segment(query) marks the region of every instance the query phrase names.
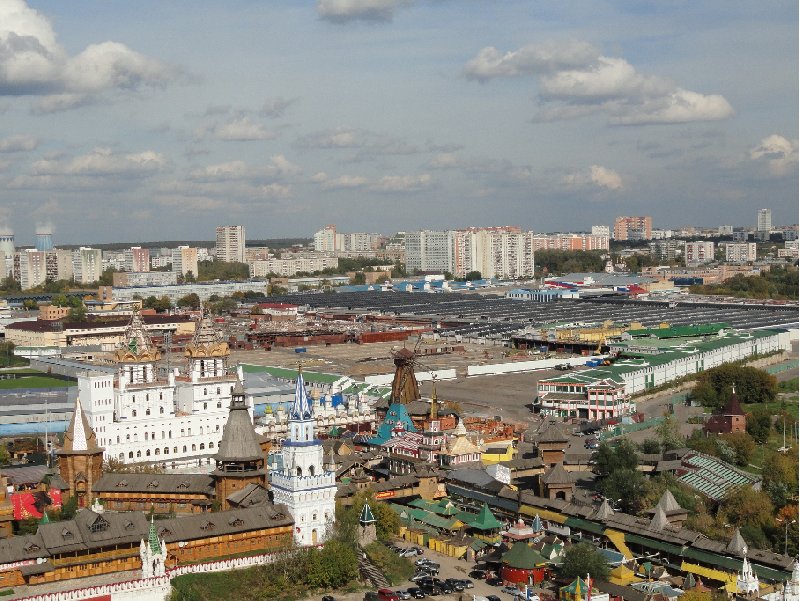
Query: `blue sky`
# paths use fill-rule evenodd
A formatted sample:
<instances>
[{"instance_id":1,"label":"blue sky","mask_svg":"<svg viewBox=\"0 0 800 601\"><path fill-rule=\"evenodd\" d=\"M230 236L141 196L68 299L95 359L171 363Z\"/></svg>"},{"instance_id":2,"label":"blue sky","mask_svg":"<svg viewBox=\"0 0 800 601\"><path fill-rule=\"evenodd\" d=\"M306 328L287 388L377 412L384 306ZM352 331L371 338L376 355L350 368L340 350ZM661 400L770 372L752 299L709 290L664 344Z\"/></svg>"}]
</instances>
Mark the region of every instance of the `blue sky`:
<instances>
[{"instance_id":1,"label":"blue sky","mask_svg":"<svg viewBox=\"0 0 800 601\"><path fill-rule=\"evenodd\" d=\"M14 231L18 244L32 244L35 229L52 229L56 243L211 239L216 224L243 223L250 238L308 236L328 222L345 231L374 231L512 224L537 231L579 231L626 214L652 214L655 227L754 225L757 208L772 207L775 224L798 222L798 8L796 2L671 1L667 2L559 2L439 0L370 0L167 2L1 0L0 5L0 229Z\"/></svg>"}]
</instances>

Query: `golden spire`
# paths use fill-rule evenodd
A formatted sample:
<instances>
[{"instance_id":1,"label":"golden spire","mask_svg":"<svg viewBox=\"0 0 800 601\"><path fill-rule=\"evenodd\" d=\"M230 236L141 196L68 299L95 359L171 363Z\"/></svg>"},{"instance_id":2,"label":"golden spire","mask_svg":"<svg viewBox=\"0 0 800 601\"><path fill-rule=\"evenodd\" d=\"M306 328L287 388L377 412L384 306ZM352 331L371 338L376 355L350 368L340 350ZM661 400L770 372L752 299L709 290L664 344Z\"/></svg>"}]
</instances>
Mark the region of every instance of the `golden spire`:
<instances>
[{"instance_id":1,"label":"golden spire","mask_svg":"<svg viewBox=\"0 0 800 601\"><path fill-rule=\"evenodd\" d=\"M432 379L432 390L431 403L430 420L438 420L438 402L435 385L436 380L434 376Z\"/></svg>"}]
</instances>

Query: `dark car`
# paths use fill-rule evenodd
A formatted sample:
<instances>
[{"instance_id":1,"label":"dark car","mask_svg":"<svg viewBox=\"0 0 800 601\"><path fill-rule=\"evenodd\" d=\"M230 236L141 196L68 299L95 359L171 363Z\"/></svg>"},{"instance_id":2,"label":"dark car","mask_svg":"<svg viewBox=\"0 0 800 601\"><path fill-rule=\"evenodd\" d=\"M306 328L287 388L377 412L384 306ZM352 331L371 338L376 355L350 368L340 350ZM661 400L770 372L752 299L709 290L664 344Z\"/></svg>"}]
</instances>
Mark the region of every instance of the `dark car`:
<instances>
[{"instance_id":1,"label":"dark car","mask_svg":"<svg viewBox=\"0 0 800 601\"><path fill-rule=\"evenodd\" d=\"M448 594L455 592L455 587L451 584L447 582L443 582L439 587L443 593Z\"/></svg>"},{"instance_id":2,"label":"dark car","mask_svg":"<svg viewBox=\"0 0 800 601\"><path fill-rule=\"evenodd\" d=\"M326 595L322 597L321 601L336 601L334 597L330 595Z\"/></svg>"},{"instance_id":3,"label":"dark car","mask_svg":"<svg viewBox=\"0 0 800 601\"><path fill-rule=\"evenodd\" d=\"M488 574L487 570L476 569L469 572L469 577L477 579L484 580L487 578Z\"/></svg>"},{"instance_id":4,"label":"dark car","mask_svg":"<svg viewBox=\"0 0 800 601\"><path fill-rule=\"evenodd\" d=\"M486 583L492 586L501 586L503 583L503 579L498 577L494 577L490 578L487 578Z\"/></svg>"},{"instance_id":5,"label":"dark car","mask_svg":"<svg viewBox=\"0 0 800 601\"><path fill-rule=\"evenodd\" d=\"M437 596L442 594L442 590L440 587L433 585L429 586L420 586L419 588L423 591L426 596Z\"/></svg>"},{"instance_id":6,"label":"dark car","mask_svg":"<svg viewBox=\"0 0 800 601\"><path fill-rule=\"evenodd\" d=\"M445 583L453 588L455 592L462 592L465 588L463 583L460 579L450 578L445 579Z\"/></svg>"},{"instance_id":7,"label":"dark car","mask_svg":"<svg viewBox=\"0 0 800 601\"><path fill-rule=\"evenodd\" d=\"M474 585L471 579L458 579L465 589L469 589L474 588Z\"/></svg>"},{"instance_id":8,"label":"dark car","mask_svg":"<svg viewBox=\"0 0 800 601\"><path fill-rule=\"evenodd\" d=\"M502 601L499 596L493 595L487 595L486 597L487 601Z\"/></svg>"},{"instance_id":9,"label":"dark car","mask_svg":"<svg viewBox=\"0 0 800 601\"><path fill-rule=\"evenodd\" d=\"M412 587L407 589L407 593L414 599L421 599L425 598L425 592L421 588L417 587Z\"/></svg>"}]
</instances>

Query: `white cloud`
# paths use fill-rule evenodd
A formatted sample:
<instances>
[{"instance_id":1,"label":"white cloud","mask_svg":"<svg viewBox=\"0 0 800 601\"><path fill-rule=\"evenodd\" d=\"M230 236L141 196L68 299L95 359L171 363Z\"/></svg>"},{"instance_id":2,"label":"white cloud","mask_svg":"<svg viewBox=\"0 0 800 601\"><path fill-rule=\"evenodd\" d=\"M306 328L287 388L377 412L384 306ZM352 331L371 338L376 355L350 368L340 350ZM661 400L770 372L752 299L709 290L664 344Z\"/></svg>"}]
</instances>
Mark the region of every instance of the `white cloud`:
<instances>
[{"instance_id":1,"label":"white cloud","mask_svg":"<svg viewBox=\"0 0 800 601\"><path fill-rule=\"evenodd\" d=\"M132 50L123 44L109 41L91 45L71 58L58 42L50 22L42 14L28 6L24 0L3 0L0 4L0 95L14 96L23 95L46 96L35 108L38 113L65 110L91 103L91 98L111 92L129 92L165 85L176 78L177 73L175 69Z\"/></svg>"},{"instance_id":2,"label":"white cloud","mask_svg":"<svg viewBox=\"0 0 800 601\"><path fill-rule=\"evenodd\" d=\"M323 172L319 172L310 177L310 181L313 183L323 183L328 180L328 176L327 173Z\"/></svg>"},{"instance_id":3,"label":"white cloud","mask_svg":"<svg viewBox=\"0 0 800 601\"><path fill-rule=\"evenodd\" d=\"M291 187L283 184L272 183L258 187L259 192L265 197L270 199L281 198L288 198L291 194Z\"/></svg>"},{"instance_id":4,"label":"white cloud","mask_svg":"<svg viewBox=\"0 0 800 601\"><path fill-rule=\"evenodd\" d=\"M348 127L343 126L335 129L309 134L298 140L298 144L302 147L313 148L358 148L363 147L366 143L364 132Z\"/></svg>"},{"instance_id":5,"label":"white cloud","mask_svg":"<svg viewBox=\"0 0 800 601\"><path fill-rule=\"evenodd\" d=\"M496 47L488 46L479 51L477 55L466 64L464 72L467 78L483 81L500 77L512 77L530 74L541 73L585 65L597 56L597 50L590 44L582 42L558 43L547 43L527 45L517 50L501 53Z\"/></svg>"},{"instance_id":6,"label":"white cloud","mask_svg":"<svg viewBox=\"0 0 800 601\"><path fill-rule=\"evenodd\" d=\"M317 0L317 11L320 18L336 23L344 23L357 20L374 21L391 21L397 9L412 4L411 0Z\"/></svg>"},{"instance_id":7,"label":"white cloud","mask_svg":"<svg viewBox=\"0 0 800 601\"><path fill-rule=\"evenodd\" d=\"M208 183L238 180L251 180L256 182L278 178L284 178L299 174L301 171L300 167L292 163L282 155L274 155L266 165L252 166L244 161L238 160L209 165L192 170L188 177L191 181Z\"/></svg>"},{"instance_id":8,"label":"white cloud","mask_svg":"<svg viewBox=\"0 0 800 601\"><path fill-rule=\"evenodd\" d=\"M416 176L409 175L403 176L384 176L377 182L371 186L372 190L380 192L413 192L423 190L429 188L431 183L431 176L427 174Z\"/></svg>"},{"instance_id":9,"label":"white cloud","mask_svg":"<svg viewBox=\"0 0 800 601\"><path fill-rule=\"evenodd\" d=\"M4 138L0 138L0 153L4 153L21 152L35 150L39 143L38 139L32 136L24 135L14 135Z\"/></svg>"},{"instance_id":10,"label":"white cloud","mask_svg":"<svg viewBox=\"0 0 800 601\"><path fill-rule=\"evenodd\" d=\"M124 176L147 175L164 170L168 163L165 156L150 150L139 153L125 154L114 153L110 148L95 148L89 153L74 158L70 160L44 160L36 161L32 167L32 173L37 176L46 175Z\"/></svg>"},{"instance_id":11,"label":"white cloud","mask_svg":"<svg viewBox=\"0 0 800 601\"><path fill-rule=\"evenodd\" d=\"M579 188L593 186L610 190L619 190L623 188L623 182L622 178L616 171L597 165L593 165L588 169L570 174L564 177L563 181L568 187Z\"/></svg>"},{"instance_id":12,"label":"white cloud","mask_svg":"<svg viewBox=\"0 0 800 601\"><path fill-rule=\"evenodd\" d=\"M275 133L266 129L261 123L254 122L247 117L242 117L222 124L218 124L212 127L210 131L211 135L219 140L230 141L251 141L266 140L275 138Z\"/></svg>"},{"instance_id":13,"label":"white cloud","mask_svg":"<svg viewBox=\"0 0 800 601\"><path fill-rule=\"evenodd\" d=\"M790 140L778 134L773 134L766 137L755 147L750 150L750 159L756 161L766 161L770 173L776 176L782 176L791 172L795 167L798 161L798 144L797 140Z\"/></svg>"},{"instance_id":14,"label":"white cloud","mask_svg":"<svg viewBox=\"0 0 800 601\"><path fill-rule=\"evenodd\" d=\"M334 189L350 189L363 187L370 183L368 179L362 176L355 176L343 175L333 179L326 179L322 184L323 189L329 190Z\"/></svg>"},{"instance_id":15,"label":"white cloud","mask_svg":"<svg viewBox=\"0 0 800 601\"><path fill-rule=\"evenodd\" d=\"M548 121L578 118L594 114L605 114L613 125L673 124L726 119L734 115L734 110L722 95L708 95L682 88L667 78L639 73L625 58L603 56L589 44L574 42L570 44L531 45L502 54L494 47L483 48L464 68L468 78L486 81L492 78L539 75L539 110L535 121Z\"/></svg>"}]
</instances>

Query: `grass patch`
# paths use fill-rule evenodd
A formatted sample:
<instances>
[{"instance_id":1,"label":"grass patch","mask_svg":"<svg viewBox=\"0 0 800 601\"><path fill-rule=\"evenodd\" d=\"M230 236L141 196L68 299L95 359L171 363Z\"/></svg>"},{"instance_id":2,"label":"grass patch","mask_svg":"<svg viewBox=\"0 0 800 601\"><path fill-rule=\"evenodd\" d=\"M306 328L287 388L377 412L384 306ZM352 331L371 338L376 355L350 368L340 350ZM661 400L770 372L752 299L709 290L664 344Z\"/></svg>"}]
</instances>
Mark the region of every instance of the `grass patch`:
<instances>
[{"instance_id":1,"label":"grass patch","mask_svg":"<svg viewBox=\"0 0 800 601\"><path fill-rule=\"evenodd\" d=\"M380 542L373 542L364 549L370 559L384 575L393 586L403 583L413 576L415 571L413 563L407 558L400 557Z\"/></svg>"},{"instance_id":2,"label":"grass patch","mask_svg":"<svg viewBox=\"0 0 800 601\"><path fill-rule=\"evenodd\" d=\"M0 379L0 390L5 390L31 388L63 388L77 385L77 381L55 378L39 372L34 372L29 375L23 375L22 377L11 379Z\"/></svg>"},{"instance_id":3,"label":"grass patch","mask_svg":"<svg viewBox=\"0 0 800 601\"><path fill-rule=\"evenodd\" d=\"M0 592L0 596L9 596L14 594L14 590L12 589L6 589L1 591Z\"/></svg>"}]
</instances>

